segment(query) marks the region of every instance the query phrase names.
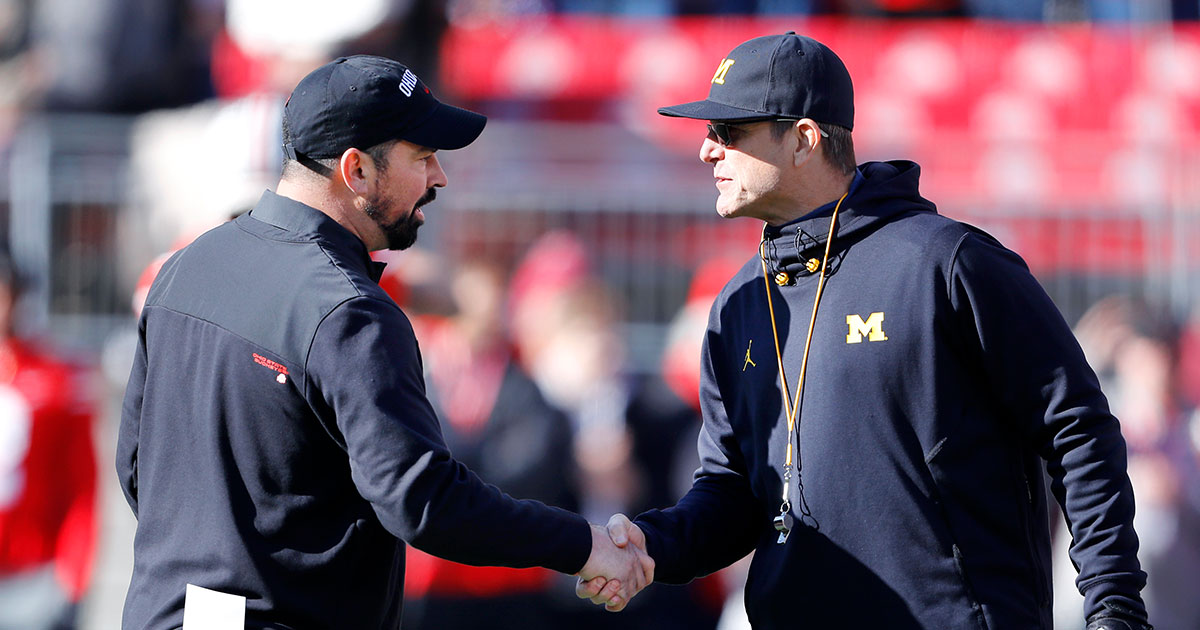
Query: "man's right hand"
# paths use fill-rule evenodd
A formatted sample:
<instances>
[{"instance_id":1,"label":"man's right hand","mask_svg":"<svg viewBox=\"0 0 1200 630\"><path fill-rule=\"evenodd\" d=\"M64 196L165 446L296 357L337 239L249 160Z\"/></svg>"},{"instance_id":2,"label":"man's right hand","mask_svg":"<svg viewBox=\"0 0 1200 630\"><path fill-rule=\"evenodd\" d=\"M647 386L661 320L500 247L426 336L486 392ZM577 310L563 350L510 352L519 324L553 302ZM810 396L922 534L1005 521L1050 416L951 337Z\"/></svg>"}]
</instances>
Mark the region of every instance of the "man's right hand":
<instances>
[{"instance_id":1,"label":"man's right hand","mask_svg":"<svg viewBox=\"0 0 1200 630\"><path fill-rule=\"evenodd\" d=\"M588 564L580 574L576 590L578 596L598 604L604 604L609 611L620 611L627 605L630 599L653 581L654 562L646 552L646 540L643 532L623 514L617 514L610 518L605 529L592 525L593 541L593 552ZM627 554L632 553L636 561L631 570L633 582L621 582L622 578L602 573L588 574L589 567L598 550L606 547L622 550ZM598 534L602 540L597 540Z\"/></svg>"},{"instance_id":2,"label":"man's right hand","mask_svg":"<svg viewBox=\"0 0 1200 630\"><path fill-rule=\"evenodd\" d=\"M616 514L610 520L606 529L592 524L592 552L586 564L580 572L576 590L577 596L597 604L604 604L607 610L614 612L622 610L634 596L653 581L654 563L645 550L645 538L640 529L621 514Z\"/></svg>"}]
</instances>

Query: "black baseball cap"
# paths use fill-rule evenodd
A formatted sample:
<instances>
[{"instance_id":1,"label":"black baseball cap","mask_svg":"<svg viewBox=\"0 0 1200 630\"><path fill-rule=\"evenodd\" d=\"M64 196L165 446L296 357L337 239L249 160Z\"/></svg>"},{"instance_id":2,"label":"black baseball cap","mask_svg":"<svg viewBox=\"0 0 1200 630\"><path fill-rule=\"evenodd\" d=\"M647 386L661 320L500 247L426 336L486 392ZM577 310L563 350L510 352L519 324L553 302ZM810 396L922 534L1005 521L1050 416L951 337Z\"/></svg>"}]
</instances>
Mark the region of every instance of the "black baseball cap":
<instances>
[{"instance_id":1,"label":"black baseball cap","mask_svg":"<svg viewBox=\"0 0 1200 630\"><path fill-rule=\"evenodd\" d=\"M357 55L337 59L314 70L300 81L284 106L284 123L289 131L290 144L285 137L284 153L290 158L296 160L335 158L351 147L365 149L390 140L399 139L433 149L457 149L467 146L478 137L486 123L486 116L441 103L409 68L393 60L377 56Z\"/></svg>"},{"instance_id":2,"label":"black baseball cap","mask_svg":"<svg viewBox=\"0 0 1200 630\"><path fill-rule=\"evenodd\" d=\"M707 99L658 109L658 113L667 116L723 121L751 120L774 117L789 118L807 118L852 129L854 116L853 89L851 78L843 62L830 48L815 40L789 31L784 34L753 38L737 46L721 61L713 78Z\"/></svg>"}]
</instances>

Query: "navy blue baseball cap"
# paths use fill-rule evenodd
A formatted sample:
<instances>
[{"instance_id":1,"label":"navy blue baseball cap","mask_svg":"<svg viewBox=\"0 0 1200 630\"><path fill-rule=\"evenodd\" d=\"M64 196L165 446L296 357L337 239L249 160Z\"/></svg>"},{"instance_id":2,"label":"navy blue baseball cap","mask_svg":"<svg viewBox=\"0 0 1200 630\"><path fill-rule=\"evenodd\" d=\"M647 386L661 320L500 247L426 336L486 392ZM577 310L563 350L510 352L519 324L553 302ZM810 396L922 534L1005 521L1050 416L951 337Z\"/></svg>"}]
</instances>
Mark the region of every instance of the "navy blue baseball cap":
<instances>
[{"instance_id":1,"label":"navy blue baseball cap","mask_svg":"<svg viewBox=\"0 0 1200 630\"><path fill-rule=\"evenodd\" d=\"M720 63L712 79L708 99L658 109L658 113L667 116L720 121L736 121L778 117L783 118L807 118L852 129L854 116L853 87L849 73L841 59L830 48L815 40L789 31L784 34L753 38L735 47Z\"/></svg>"},{"instance_id":2,"label":"navy blue baseball cap","mask_svg":"<svg viewBox=\"0 0 1200 630\"><path fill-rule=\"evenodd\" d=\"M433 149L459 149L473 142L483 130L487 118L480 114L441 103L409 68L393 60L376 56L359 55L339 58L314 70L300 81L285 104L283 116L290 138L285 138L284 153L294 160L336 158L349 148L365 149L390 140L399 139Z\"/></svg>"}]
</instances>

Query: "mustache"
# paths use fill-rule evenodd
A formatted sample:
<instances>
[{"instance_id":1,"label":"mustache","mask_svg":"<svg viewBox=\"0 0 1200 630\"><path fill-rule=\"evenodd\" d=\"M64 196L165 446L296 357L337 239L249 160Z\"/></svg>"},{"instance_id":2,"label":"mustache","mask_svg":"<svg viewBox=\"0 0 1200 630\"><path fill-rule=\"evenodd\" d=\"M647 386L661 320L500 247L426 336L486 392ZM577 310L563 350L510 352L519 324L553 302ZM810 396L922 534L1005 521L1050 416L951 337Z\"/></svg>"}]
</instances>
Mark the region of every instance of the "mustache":
<instances>
[{"instance_id":1,"label":"mustache","mask_svg":"<svg viewBox=\"0 0 1200 630\"><path fill-rule=\"evenodd\" d=\"M416 202L414 209L419 208L433 201L436 197L436 188L429 188L425 194Z\"/></svg>"}]
</instances>

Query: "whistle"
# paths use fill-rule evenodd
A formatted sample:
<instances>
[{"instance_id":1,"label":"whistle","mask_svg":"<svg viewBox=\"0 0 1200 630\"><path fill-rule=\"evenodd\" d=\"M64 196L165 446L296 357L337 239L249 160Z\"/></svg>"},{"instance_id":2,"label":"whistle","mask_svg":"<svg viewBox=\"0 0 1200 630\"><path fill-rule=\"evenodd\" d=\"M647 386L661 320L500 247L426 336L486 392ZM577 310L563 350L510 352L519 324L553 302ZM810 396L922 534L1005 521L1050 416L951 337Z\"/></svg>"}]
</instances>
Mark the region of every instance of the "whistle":
<instances>
[{"instance_id":1,"label":"whistle","mask_svg":"<svg viewBox=\"0 0 1200 630\"><path fill-rule=\"evenodd\" d=\"M785 544L793 524L793 517L788 513L784 513L775 517L773 522L775 529L779 532L779 536L777 540L777 544Z\"/></svg>"}]
</instances>

